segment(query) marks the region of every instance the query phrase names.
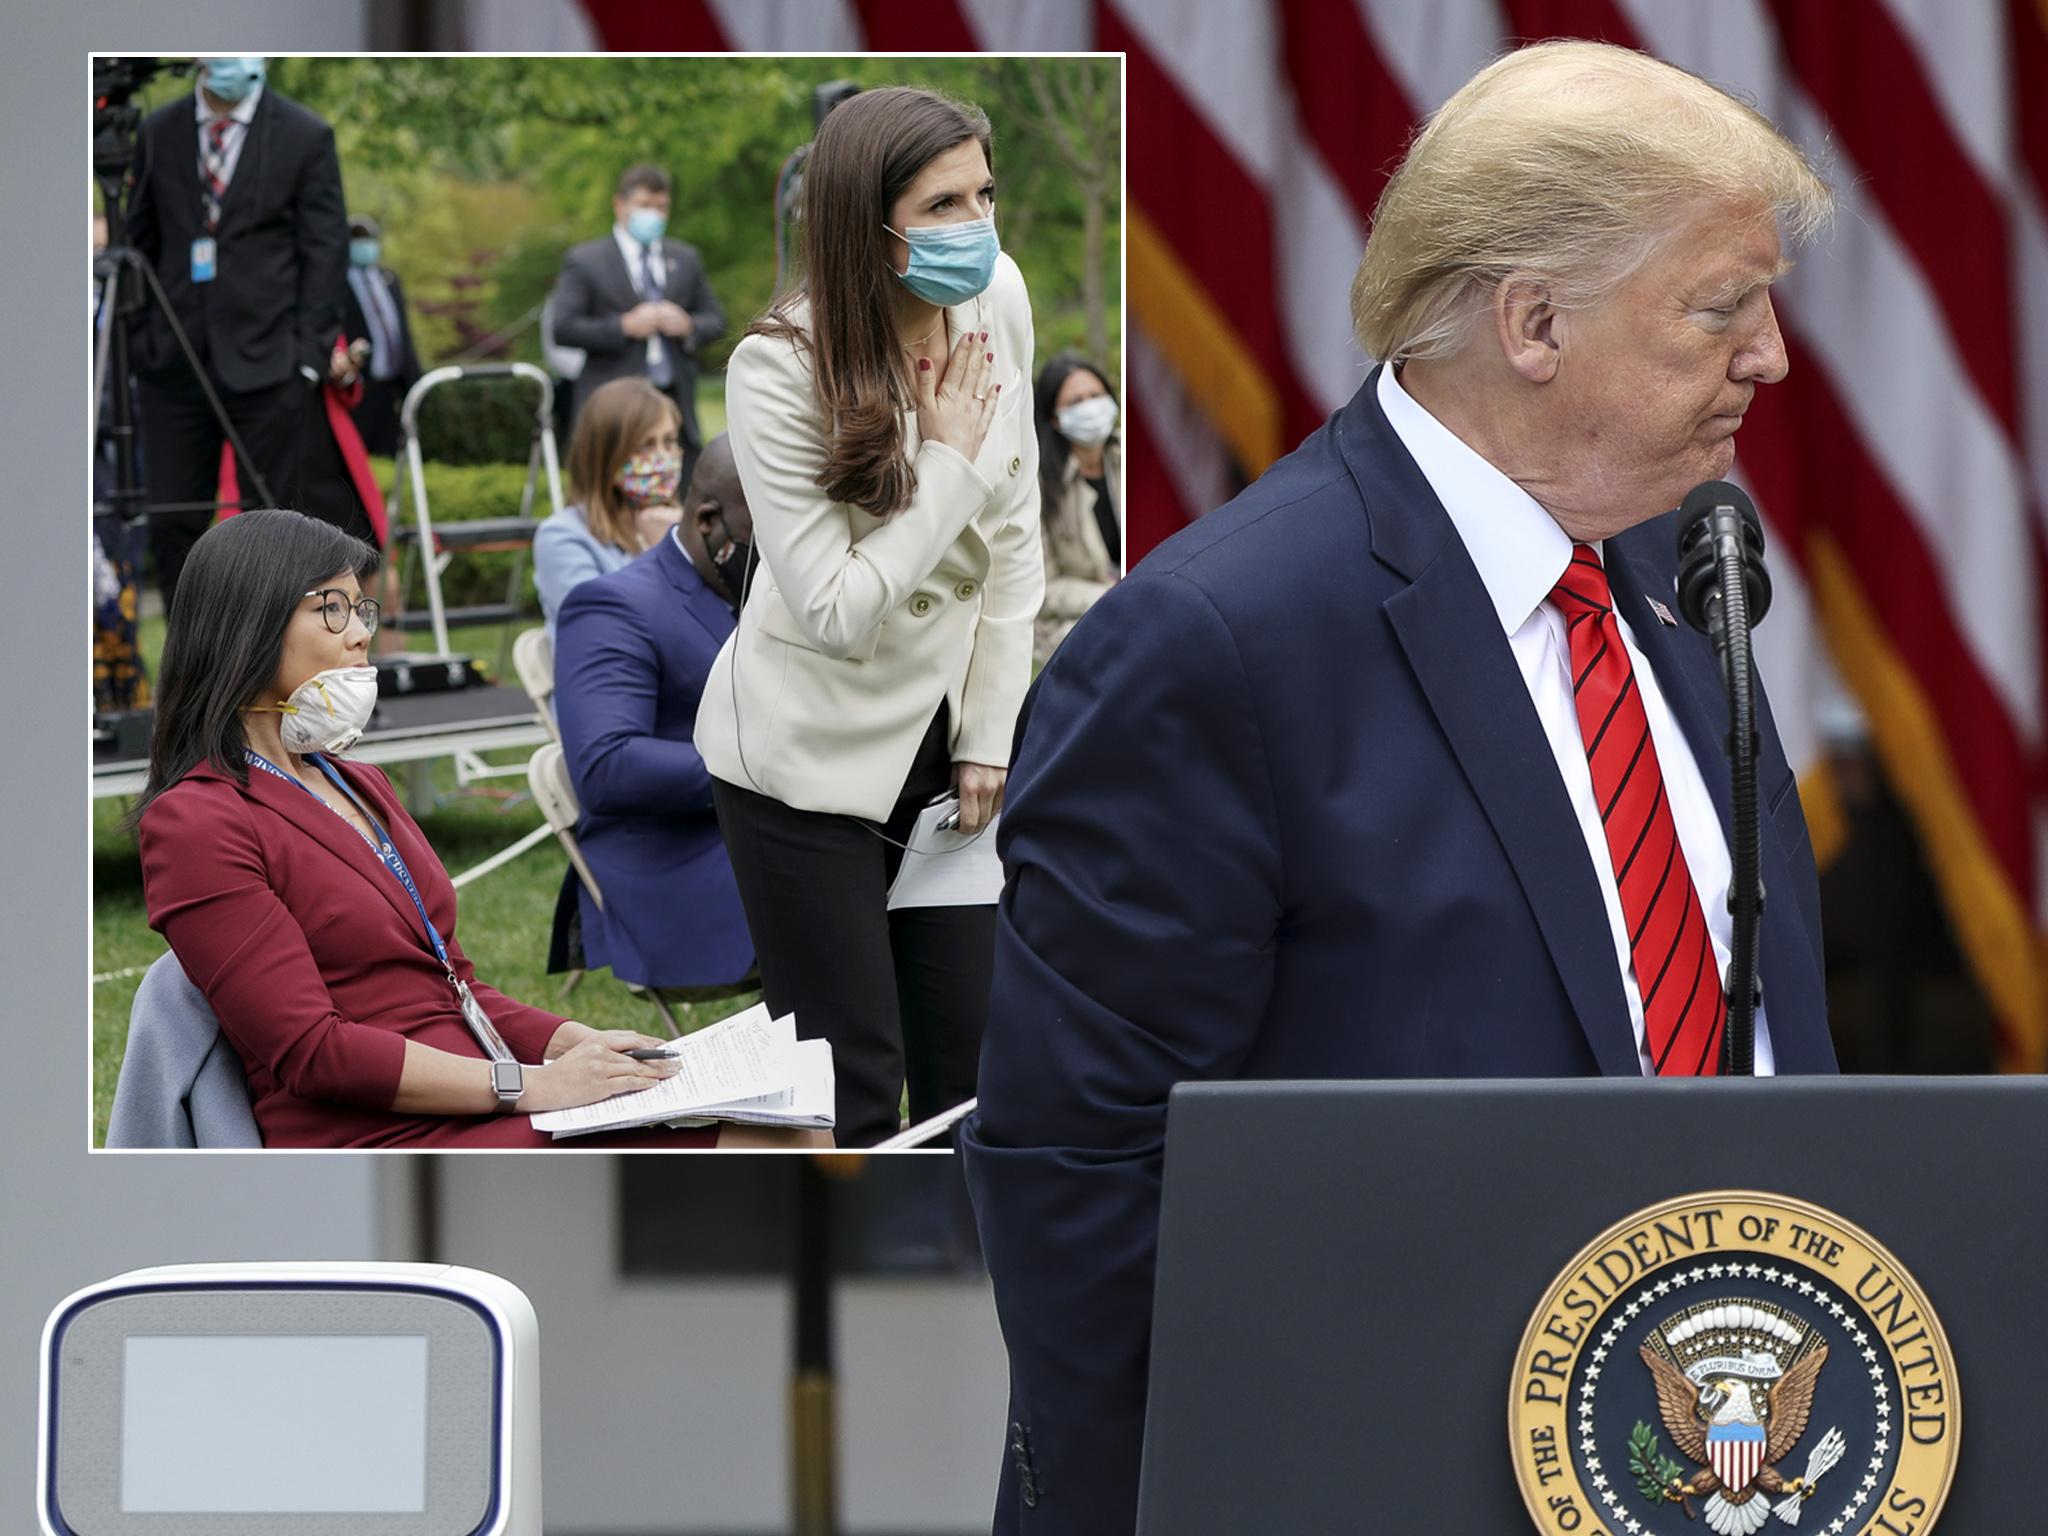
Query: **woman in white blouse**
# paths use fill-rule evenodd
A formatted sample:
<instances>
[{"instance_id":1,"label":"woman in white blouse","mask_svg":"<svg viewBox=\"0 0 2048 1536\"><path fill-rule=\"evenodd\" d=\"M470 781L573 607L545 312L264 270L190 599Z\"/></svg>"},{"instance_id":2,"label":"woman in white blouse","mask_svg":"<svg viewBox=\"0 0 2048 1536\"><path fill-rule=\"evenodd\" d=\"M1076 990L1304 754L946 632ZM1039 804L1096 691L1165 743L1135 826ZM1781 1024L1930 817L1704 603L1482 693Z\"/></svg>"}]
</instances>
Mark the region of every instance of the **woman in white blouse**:
<instances>
[{"instance_id":1,"label":"woman in white blouse","mask_svg":"<svg viewBox=\"0 0 2048 1536\"><path fill-rule=\"evenodd\" d=\"M727 367L728 425L760 552L738 623L710 673L696 728L772 1009L796 1013L799 1034L833 1041L840 1146L866 1145L895 1130L906 1082L913 1119L972 1096L993 951L993 906L887 908L887 894L919 810L956 791L961 831L981 832L999 810L1017 713L1030 678L1033 621L1043 594L1036 442L1030 402L1033 337L1028 293L996 237L988 120L976 109L920 89L889 88L856 95L825 119L804 170L801 284L749 330Z\"/></svg>"}]
</instances>

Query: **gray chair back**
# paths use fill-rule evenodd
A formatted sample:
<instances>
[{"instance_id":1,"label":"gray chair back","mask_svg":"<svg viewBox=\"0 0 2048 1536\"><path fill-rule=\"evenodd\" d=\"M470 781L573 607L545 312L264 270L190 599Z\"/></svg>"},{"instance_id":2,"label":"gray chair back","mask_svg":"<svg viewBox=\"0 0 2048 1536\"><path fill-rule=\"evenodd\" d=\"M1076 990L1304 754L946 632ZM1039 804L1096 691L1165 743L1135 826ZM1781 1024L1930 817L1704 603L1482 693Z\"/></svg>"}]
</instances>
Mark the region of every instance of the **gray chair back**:
<instances>
[{"instance_id":1,"label":"gray chair back","mask_svg":"<svg viewBox=\"0 0 2048 1536\"><path fill-rule=\"evenodd\" d=\"M106 1143L109 1148L246 1148L263 1146L241 1063L202 993L184 973L174 954L166 953L150 966L137 990L131 1009L128 1037L114 1095Z\"/></svg>"}]
</instances>

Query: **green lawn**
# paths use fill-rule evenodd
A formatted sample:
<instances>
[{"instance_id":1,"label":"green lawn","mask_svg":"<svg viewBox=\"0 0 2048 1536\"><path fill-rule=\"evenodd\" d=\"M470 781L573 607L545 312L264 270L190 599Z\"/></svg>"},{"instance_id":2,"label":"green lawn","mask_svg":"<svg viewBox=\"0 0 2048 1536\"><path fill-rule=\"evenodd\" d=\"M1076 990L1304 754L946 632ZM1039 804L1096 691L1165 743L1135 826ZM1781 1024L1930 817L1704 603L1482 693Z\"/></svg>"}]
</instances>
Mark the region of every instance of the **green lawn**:
<instances>
[{"instance_id":1,"label":"green lawn","mask_svg":"<svg viewBox=\"0 0 2048 1536\"><path fill-rule=\"evenodd\" d=\"M551 919L567 859L551 839L460 891L458 934L480 975L508 994L600 1027L627 1027L659 1034L661 1021L650 1002L632 995L606 972L590 973L566 1000L560 995L562 977L545 974ZM110 798L93 804L93 972L115 972L146 965L167 949L161 938L148 928L135 841L119 825L128 803ZM419 820L451 876L498 852L543 822L525 793L523 775L482 781L492 793L458 792L452 759L433 765L439 804ZM93 1145L102 1145L139 973L93 984ZM750 997L699 1006L676 1005L674 1011L686 1029L735 1012L754 1000ZM454 649L489 658L498 643L495 627L452 633ZM142 652L153 659L161 651L162 620L146 620L142 627ZM491 754L496 763L523 763L526 754L516 751ZM429 635L410 636L412 649L429 649ZM515 799L496 791L518 791Z\"/></svg>"}]
</instances>

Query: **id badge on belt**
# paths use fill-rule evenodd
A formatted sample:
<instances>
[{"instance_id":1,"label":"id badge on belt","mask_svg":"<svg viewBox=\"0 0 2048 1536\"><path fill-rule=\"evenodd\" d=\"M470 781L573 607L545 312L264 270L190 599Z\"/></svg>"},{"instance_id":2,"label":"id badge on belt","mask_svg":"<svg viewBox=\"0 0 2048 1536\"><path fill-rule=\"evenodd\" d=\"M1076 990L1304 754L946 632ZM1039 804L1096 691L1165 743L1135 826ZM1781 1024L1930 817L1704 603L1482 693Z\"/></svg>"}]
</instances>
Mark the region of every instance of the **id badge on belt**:
<instances>
[{"instance_id":1,"label":"id badge on belt","mask_svg":"<svg viewBox=\"0 0 2048 1536\"><path fill-rule=\"evenodd\" d=\"M195 238L191 245L191 280L195 283L211 282L216 276L216 264L217 250L215 237L208 235Z\"/></svg>"}]
</instances>

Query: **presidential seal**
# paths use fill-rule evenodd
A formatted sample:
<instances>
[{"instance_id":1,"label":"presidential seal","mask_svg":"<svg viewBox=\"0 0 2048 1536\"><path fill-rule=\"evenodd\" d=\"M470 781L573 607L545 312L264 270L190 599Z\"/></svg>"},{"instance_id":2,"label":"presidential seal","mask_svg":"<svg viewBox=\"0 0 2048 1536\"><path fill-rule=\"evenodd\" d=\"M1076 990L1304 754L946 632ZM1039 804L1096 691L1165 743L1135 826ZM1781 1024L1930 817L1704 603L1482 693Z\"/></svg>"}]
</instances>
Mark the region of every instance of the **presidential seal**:
<instances>
[{"instance_id":1,"label":"presidential seal","mask_svg":"<svg viewBox=\"0 0 2048 1536\"><path fill-rule=\"evenodd\" d=\"M1518 1484L1539 1530L1580 1536L1668 1536L1705 1530L1719 1535L1922 1536L1933 1529L1949 1489L1959 1447L1960 1407L1953 1359L1936 1316L1911 1276L1868 1233L1818 1207L1770 1194L1727 1191L1688 1196L1635 1214L1598 1236L1557 1278L1529 1323L1515 1361L1508 1418Z\"/></svg>"}]
</instances>

